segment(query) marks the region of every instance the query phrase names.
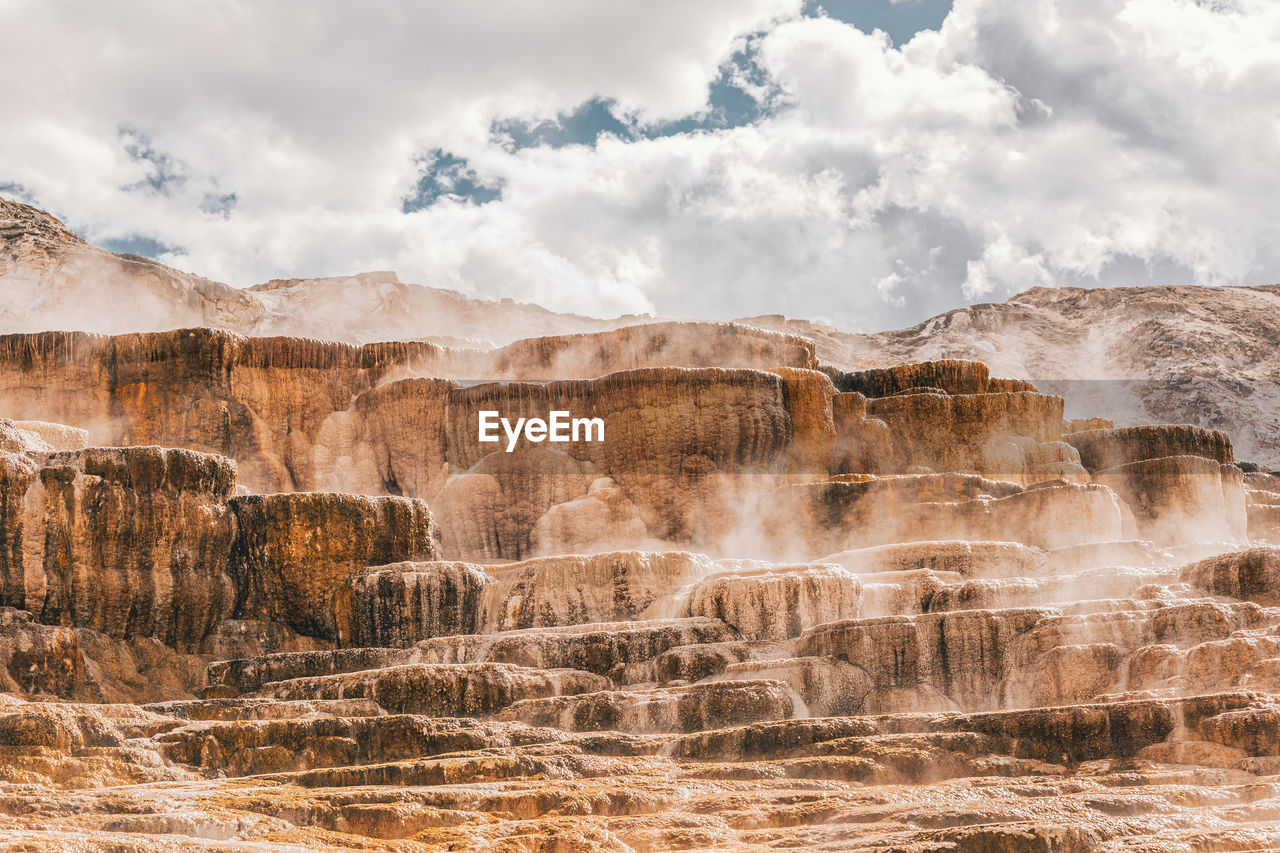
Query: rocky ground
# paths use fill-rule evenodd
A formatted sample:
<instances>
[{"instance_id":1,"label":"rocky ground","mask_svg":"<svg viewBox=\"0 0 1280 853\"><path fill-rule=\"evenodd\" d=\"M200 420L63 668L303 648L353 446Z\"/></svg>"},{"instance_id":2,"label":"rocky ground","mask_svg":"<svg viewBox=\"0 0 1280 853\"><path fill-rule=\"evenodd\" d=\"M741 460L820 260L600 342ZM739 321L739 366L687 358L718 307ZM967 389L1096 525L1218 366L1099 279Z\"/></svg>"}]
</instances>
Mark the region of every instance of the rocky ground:
<instances>
[{"instance_id":1,"label":"rocky ground","mask_svg":"<svg viewBox=\"0 0 1280 853\"><path fill-rule=\"evenodd\" d=\"M766 330L755 324L652 323L473 346L448 342L342 343L204 328L121 334L22 331L0 341L0 584L0 850L957 851L1248 851L1280 848L1280 476L1238 456L1229 433L1193 425L1115 426L1101 407L1082 420L1028 378L972 360L910 360L858 369L831 356L852 341L818 329ZM478 411L534 417L558 408L606 422L606 441L502 448L477 441ZM8 275L40 253L57 260L56 228L26 208L10 212Z\"/></svg>"}]
</instances>

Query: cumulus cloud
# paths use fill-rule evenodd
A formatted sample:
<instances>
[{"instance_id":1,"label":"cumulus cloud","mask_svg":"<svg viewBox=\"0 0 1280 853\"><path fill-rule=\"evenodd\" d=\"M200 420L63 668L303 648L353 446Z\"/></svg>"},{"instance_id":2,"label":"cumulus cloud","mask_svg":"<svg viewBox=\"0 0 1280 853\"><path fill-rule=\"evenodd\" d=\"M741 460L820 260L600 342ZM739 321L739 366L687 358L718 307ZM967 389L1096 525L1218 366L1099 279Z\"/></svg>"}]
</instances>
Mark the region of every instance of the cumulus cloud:
<instances>
[{"instance_id":1,"label":"cumulus cloud","mask_svg":"<svg viewBox=\"0 0 1280 853\"><path fill-rule=\"evenodd\" d=\"M1268 0L1025 0L958 0L940 28L895 46L883 32L867 33L797 0L708 0L701 2L414 4L209 4L0 2L0 65L12 81L0 143L0 186L16 187L98 241L151 240L177 266L242 285L273 277L396 269L403 279L598 315L637 312L722 318L760 313L821 316L850 329L901 325L974 299L996 299L1037 284L1142 284L1161 276L1205 283L1253 283L1279 279L1280 5ZM611 121L597 137L517 145L501 127L538 126L603 110ZM748 121L711 120L716 92L734 84L760 102Z\"/></svg>"}]
</instances>

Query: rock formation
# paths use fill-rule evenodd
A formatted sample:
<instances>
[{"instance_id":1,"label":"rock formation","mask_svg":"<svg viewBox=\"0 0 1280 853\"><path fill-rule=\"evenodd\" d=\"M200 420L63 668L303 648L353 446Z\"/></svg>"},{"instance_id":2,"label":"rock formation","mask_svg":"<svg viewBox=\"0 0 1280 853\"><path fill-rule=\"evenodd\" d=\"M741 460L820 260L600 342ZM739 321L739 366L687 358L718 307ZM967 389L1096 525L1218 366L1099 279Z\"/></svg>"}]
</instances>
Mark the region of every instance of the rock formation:
<instances>
[{"instance_id":1,"label":"rock formation","mask_svg":"<svg viewBox=\"0 0 1280 853\"><path fill-rule=\"evenodd\" d=\"M30 324L68 307L54 286L0 344L0 851L548 850L1189 851L1280 848L1280 477L1237 457L1228 432L1183 424L1117 426L1104 406L1076 418L1037 376L996 376L978 360L902 358L862 369L828 354L853 344L831 331L804 337L735 324L625 323L486 346L416 340L281 338L290 300L310 291L314 308L341 298L336 283L282 283L236 292L139 260L106 258L28 208L4 203L2 279L28 294L103 267L107 290L135 282L162 315L170 292L188 294L174 331L112 328L113 335L41 330ZM479 412L540 418L557 409L604 423L604 441L480 442ZM403 285L370 278L410 318ZM1090 299L1066 293L1061 311Z\"/></svg>"}]
</instances>

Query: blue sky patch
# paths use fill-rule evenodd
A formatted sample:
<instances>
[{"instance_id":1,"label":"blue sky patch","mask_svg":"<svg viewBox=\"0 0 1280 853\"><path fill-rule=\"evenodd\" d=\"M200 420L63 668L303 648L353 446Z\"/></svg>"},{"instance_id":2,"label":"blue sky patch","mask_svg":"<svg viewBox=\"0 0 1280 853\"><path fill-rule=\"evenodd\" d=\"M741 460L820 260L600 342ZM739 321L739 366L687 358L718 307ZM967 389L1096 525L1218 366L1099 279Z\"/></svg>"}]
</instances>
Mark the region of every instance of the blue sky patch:
<instances>
[{"instance_id":1,"label":"blue sky patch","mask_svg":"<svg viewBox=\"0 0 1280 853\"><path fill-rule=\"evenodd\" d=\"M804 11L806 15L817 15L824 11L830 17L850 24L868 33L878 29L885 31L891 38L896 47L904 44L919 31L927 29L935 30L939 28L952 7L952 0L855 0L806 0Z\"/></svg>"},{"instance_id":2,"label":"blue sky patch","mask_svg":"<svg viewBox=\"0 0 1280 853\"><path fill-rule=\"evenodd\" d=\"M170 185L182 185L187 179L185 166L178 160L154 148L146 135L129 128L120 128L118 134L125 152L133 161L148 164L148 173L143 180L123 187L124 191L149 190L167 196Z\"/></svg>"},{"instance_id":3,"label":"blue sky patch","mask_svg":"<svg viewBox=\"0 0 1280 853\"><path fill-rule=\"evenodd\" d=\"M534 122L515 120L496 121L491 127L492 135L512 150L540 146L560 148L572 145L594 146L601 135L609 134L627 141L658 138L704 130L720 130L750 125L770 113L769 96L775 90L766 72L756 63L754 42L761 34L756 34L721 67L718 78L710 84L706 111L673 121L644 125L621 113L615 99L598 97L587 100L571 111L552 118ZM753 92L764 93L763 104Z\"/></svg>"},{"instance_id":4,"label":"blue sky patch","mask_svg":"<svg viewBox=\"0 0 1280 853\"><path fill-rule=\"evenodd\" d=\"M124 254L132 254L154 259L163 254L170 253L177 251L176 247L165 244L153 238L138 234L132 234L119 238L102 240L97 244L109 251Z\"/></svg>"},{"instance_id":5,"label":"blue sky patch","mask_svg":"<svg viewBox=\"0 0 1280 853\"><path fill-rule=\"evenodd\" d=\"M756 42L765 34L757 33L721 67L719 77L710 85L706 111L677 120L645 126L620 113L615 99L600 97L589 99L571 111L540 121L503 120L495 122L490 129L493 136L512 150L541 146L556 148L574 145L594 146L601 135L609 134L629 142L708 130L721 130L750 125L772 113L775 86L756 60ZM879 28L889 34L895 45L903 44L922 29L937 29L952 9L951 0L806 0L804 14L811 16L825 15L870 33Z\"/></svg>"},{"instance_id":6,"label":"blue sky patch","mask_svg":"<svg viewBox=\"0 0 1280 853\"><path fill-rule=\"evenodd\" d=\"M421 173L414 190L402 200L402 212L410 213L430 206L443 197L450 197L476 204L482 204L501 199L502 184L483 181L469 164L467 159L436 148L427 155L416 159Z\"/></svg>"},{"instance_id":7,"label":"blue sky patch","mask_svg":"<svg viewBox=\"0 0 1280 853\"><path fill-rule=\"evenodd\" d=\"M226 194L209 193L205 195L200 205L200 210L207 215L220 217L224 219L228 219L237 202L237 194L233 192Z\"/></svg>"},{"instance_id":8,"label":"blue sky patch","mask_svg":"<svg viewBox=\"0 0 1280 853\"><path fill-rule=\"evenodd\" d=\"M609 133L624 139L633 139L633 128L614 116L615 100L594 98L585 102L572 111L551 119L538 122L523 122L516 120L495 122L491 129L492 135L509 137L511 146L517 149L541 146L560 148L572 145L593 145L600 134Z\"/></svg>"},{"instance_id":9,"label":"blue sky patch","mask_svg":"<svg viewBox=\"0 0 1280 853\"><path fill-rule=\"evenodd\" d=\"M4 197L24 203L29 204L35 204L34 195L24 186L20 183L8 181L0 181L0 197Z\"/></svg>"}]
</instances>

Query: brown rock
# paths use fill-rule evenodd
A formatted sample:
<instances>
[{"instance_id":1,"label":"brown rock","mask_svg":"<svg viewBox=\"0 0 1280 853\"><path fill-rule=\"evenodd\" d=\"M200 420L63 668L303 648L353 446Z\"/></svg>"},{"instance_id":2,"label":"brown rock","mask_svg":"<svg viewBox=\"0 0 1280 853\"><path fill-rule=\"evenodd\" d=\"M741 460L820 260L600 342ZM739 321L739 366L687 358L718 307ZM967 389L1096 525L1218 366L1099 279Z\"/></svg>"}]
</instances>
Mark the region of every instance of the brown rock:
<instances>
[{"instance_id":1,"label":"brown rock","mask_svg":"<svg viewBox=\"0 0 1280 853\"><path fill-rule=\"evenodd\" d=\"M565 626L585 623L651 619L675 615L675 593L713 571L711 561L702 555L678 551L649 552L635 551L615 551L601 554L545 557L488 569L495 580L485 618L487 631L509 631L514 629Z\"/></svg>"},{"instance_id":2,"label":"brown rock","mask_svg":"<svg viewBox=\"0 0 1280 853\"><path fill-rule=\"evenodd\" d=\"M487 591L494 581L478 567L463 563L437 562L406 562L385 566L372 567L348 581L348 585L337 593L335 609L340 616L336 636L341 645L349 647L376 646L408 647L423 639L451 634L470 634L482 631L485 627Z\"/></svg>"},{"instance_id":3,"label":"brown rock","mask_svg":"<svg viewBox=\"0 0 1280 853\"><path fill-rule=\"evenodd\" d=\"M427 663L502 662L535 668L563 668L584 670L605 675L627 664L648 661L669 650L683 646L728 642L740 639L736 632L717 619L692 618L615 623L597 623L576 626L513 631L492 635L445 637L420 642L415 649L416 659Z\"/></svg>"},{"instance_id":4,"label":"brown rock","mask_svg":"<svg viewBox=\"0 0 1280 853\"><path fill-rule=\"evenodd\" d=\"M1220 465L1214 460L1193 456L1171 456L1133 462L1098 472L1096 479L1112 488L1132 508L1139 534L1157 542L1173 544L1214 541L1243 541L1246 535L1247 519L1240 471L1232 465Z\"/></svg>"},{"instance_id":5,"label":"brown rock","mask_svg":"<svg viewBox=\"0 0 1280 853\"><path fill-rule=\"evenodd\" d=\"M1280 606L1280 549L1266 547L1250 549L1208 558L1185 566L1181 571L1181 580L1213 595L1252 601L1265 606Z\"/></svg>"},{"instance_id":6,"label":"brown rock","mask_svg":"<svg viewBox=\"0 0 1280 853\"><path fill-rule=\"evenodd\" d=\"M806 630L820 623L858 617L862 584L848 571L833 565L754 565L746 561L745 565L710 576L693 586L688 596L688 615L719 619L749 640L780 640L799 636Z\"/></svg>"},{"instance_id":7,"label":"brown rock","mask_svg":"<svg viewBox=\"0 0 1280 853\"><path fill-rule=\"evenodd\" d=\"M1093 473L1135 462L1178 456L1194 456L1213 460L1222 465L1230 465L1235 461L1230 440L1224 433L1189 425L1129 426L1116 429L1092 429L1063 436L1063 440L1075 447L1079 451L1084 467Z\"/></svg>"},{"instance_id":8,"label":"brown rock","mask_svg":"<svg viewBox=\"0 0 1280 853\"><path fill-rule=\"evenodd\" d=\"M153 636L176 648L194 650L216 621L230 614L235 595L224 566L236 526L225 504L234 483L235 466L227 459L180 450L138 446L134 448L95 448L50 454L23 498L23 516L15 517L17 504L10 500L5 526L23 542L20 556L10 549L5 573L5 602L31 610L43 622L91 629L115 637Z\"/></svg>"},{"instance_id":9,"label":"brown rock","mask_svg":"<svg viewBox=\"0 0 1280 853\"><path fill-rule=\"evenodd\" d=\"M229 560L229 570L237 588L237 617L276 620L303 634L337 640L339 624L349 624L346 614L335 612L341 595L350 581L370 565L381 565L404 560L430 560L436 557L435 529L428 507L421 501L390 497L375 498L322 493L241 496L228 502L237 519L239 533Z\"/></svg>"},{"instance_id":10,"label":"brown rock","mask_svg":"<svg viewBox=\"0 0 1280 853\"><path fill-rule=\"evenodd\" d=\"M508 664L413 664L385 667L376 670L300 678L265 684L258 691L258 696L283 700L304 700L371 699L391 714L405 713L444 717L461 717L489 715L517 701L552 696L571 695L611 689L612 685L608 678L581 671L560 669L534 670Z\"/></svg>"},{"instance_id":11,"label":"brown rock","mask_svg":"<svg viewBox=\"0 0 1280 853\"><path fill-rule=\"evenodd\" d=\"M982 394L991 390L990 372L986 364L979 361L941 360L928 362L907 364L840 374L835 381L841 392L859 392L868 397L887 397L910 389L935 388L950 394ZM1035 390L1027 382L1021 390ZM1011 390L1003 387L999 390Z\"/></svg>"},{"instance_id":12,"label":"brown rock","mask_svg":"<svg viewBox=\"0 0 1280 853\"><path fill-rule=\"evenodd\" d=\"M1005 674L1005 656L1014 638L1032 628L1053 611L1029 609L1005 611L969 611L908 617L892 617L841 621L817 627L800 639L799 654L834 656L859 666L869 675L876 689L932 687L967 710L996 706L996 688Z\"/></svg>"},{"instance_id":13,"label":"brown rock","mask_svg":"<svg viewBox=\"0 0 1280 853\"><path fill-rule=\"evenodd\" d=\"M663 688L642 692L611 691L548 699L532 699L519 702L496 715L497 720L515 720L537 726L550 726L570 731L689 732L748 723L763 719L785 719L793 714L793 699L781 682L766 681L728 681L683 687Z\"/></svg>"},{"instance_id":14,"label":"brown rock","mask_svg":"<svg viewBox=\"0 0 1280 853\"><path fill-rule=\"evenodd\" d=\"M256 691L265 684L295 679L369 670L401 665L411 661L411 655L399 649L383 648L350 648L324 651L283 652L256 657L215 662L208 667L208 681L211 686L226 687L234 695Z\"/></svg>"}]
</instances>

